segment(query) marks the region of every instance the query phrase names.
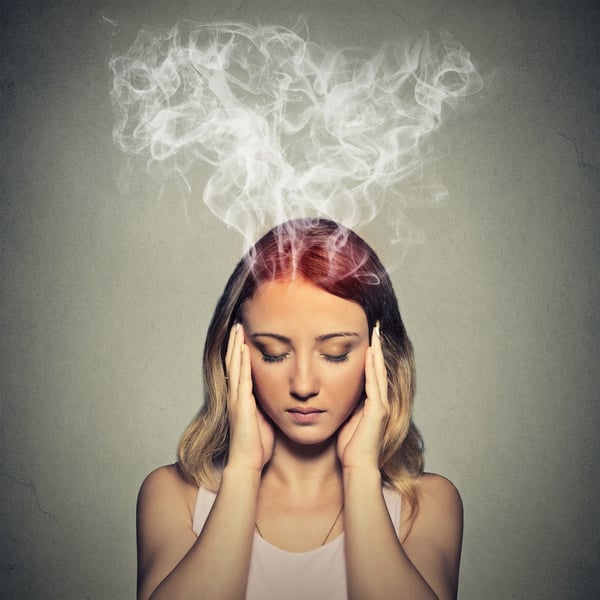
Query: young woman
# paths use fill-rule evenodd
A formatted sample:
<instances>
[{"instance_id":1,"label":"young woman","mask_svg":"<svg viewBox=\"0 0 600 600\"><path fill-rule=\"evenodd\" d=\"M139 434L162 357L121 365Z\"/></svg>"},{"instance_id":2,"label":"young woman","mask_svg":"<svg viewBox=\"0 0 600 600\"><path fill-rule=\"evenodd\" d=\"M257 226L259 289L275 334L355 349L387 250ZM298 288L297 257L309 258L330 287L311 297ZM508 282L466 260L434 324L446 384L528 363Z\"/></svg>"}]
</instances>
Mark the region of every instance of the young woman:
<instances>
[{"instance_id":1,"label":"young woman","mask_svg":"<svg viewBox=\"0 0 600 600\"><path fill-rule=\"evenodd\" d=\"M237 265L219 302L209 328L204 356L205 402L180 442L178 463L155 470L143 483L138 500L138 598L287 600L456 598L462 534L462 506L458 492L447 479L422 472L422 442L411 420L414 380L413 355L389 277L374 251L357 234L331 221L304 219L287 222L266 234Z\"/></svg>"}]
</instances>

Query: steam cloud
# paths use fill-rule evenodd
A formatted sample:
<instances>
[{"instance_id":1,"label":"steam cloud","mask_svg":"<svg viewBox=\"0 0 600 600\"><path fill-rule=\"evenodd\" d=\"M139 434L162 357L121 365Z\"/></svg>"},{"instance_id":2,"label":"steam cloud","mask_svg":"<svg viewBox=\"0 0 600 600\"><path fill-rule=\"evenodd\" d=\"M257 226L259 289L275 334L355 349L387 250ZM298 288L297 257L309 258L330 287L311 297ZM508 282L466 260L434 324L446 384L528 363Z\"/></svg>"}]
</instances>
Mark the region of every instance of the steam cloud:
<instances>
[{"instance_id":1,"label":"steam cloud","mask_svg":"<svg viewBox=\"0 0 600 600\"><path fill-rule=\"evenodd\" d=\"M126 55L116 56L109 62L114 76L111 97L116 116L113 141L125 152L142 157L150 163L159 162L167 178L178 174L188 183L190 172L206 162L213 170L204 188L203 201L220 220L240 231L248 248L261 232L291 218L323 216L355 229L371 221L382 209L386 196L403 196L401 183L413 181L419 174L427 154L427 137L439 126L444 104L479 91L483 85L466 49L444 34L436 45L426 36L415 43L388 43L376 54L363 49L326 49L309 40L303 22L293 30L277 26L255 26L231 22L207 24L183 20L170 30L143 29Z\"/></svg>"}]
</instances>

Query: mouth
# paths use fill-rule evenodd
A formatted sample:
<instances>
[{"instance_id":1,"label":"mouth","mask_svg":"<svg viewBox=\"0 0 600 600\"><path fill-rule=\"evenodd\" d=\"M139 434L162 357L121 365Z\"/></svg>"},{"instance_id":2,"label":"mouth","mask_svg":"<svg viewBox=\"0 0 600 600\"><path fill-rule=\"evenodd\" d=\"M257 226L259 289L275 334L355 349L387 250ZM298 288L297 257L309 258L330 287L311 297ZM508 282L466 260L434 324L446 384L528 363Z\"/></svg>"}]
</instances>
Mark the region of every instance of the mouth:
<instances>
[{"instance_id":1,"label":"mouth","mask_svg":"<svg viewBox=\"0 0 600 600\"><path fill-rule=\"evenodd\" d=\"M287 410L287 412L300 414L305 415L325 412L324 410L313 407L295 407Z\"/></svg>"},{"instance_id":2,"label":"mouth","mask_svg":"<svg viewBox=\"0 0 600 600\"><path fill-rule=\"evenodd\" d=\"M320 416L326 411L312 407L295 407L287 410L290 415L292 420L297 424L302 425L309 425L318 421Z\"/></svg>"}]
</instances>

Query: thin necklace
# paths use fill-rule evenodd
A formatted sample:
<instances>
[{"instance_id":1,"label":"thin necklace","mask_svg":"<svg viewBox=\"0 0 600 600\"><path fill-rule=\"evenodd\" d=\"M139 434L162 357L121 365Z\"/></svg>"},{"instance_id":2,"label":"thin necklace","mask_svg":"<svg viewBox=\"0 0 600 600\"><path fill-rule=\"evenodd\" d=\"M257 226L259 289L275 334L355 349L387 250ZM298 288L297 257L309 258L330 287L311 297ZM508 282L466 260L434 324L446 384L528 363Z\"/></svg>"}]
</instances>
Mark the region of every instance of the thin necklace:
<instances>
[{"instance_id":1,"label":"thin necklace","mask_svg":"<svg viewBox=\"0 0 600 600\"><path fill-rule=\"evenodd\" d=\"M344 503L342 503L341 507L329 529L326 535L320 545L320 546L324 546L332 532L343 511L344 507ZM264 537L261 531L257 522L255 522L255 526L256 530L260 536L264 539Z\"/></svg>"}]
</instances>

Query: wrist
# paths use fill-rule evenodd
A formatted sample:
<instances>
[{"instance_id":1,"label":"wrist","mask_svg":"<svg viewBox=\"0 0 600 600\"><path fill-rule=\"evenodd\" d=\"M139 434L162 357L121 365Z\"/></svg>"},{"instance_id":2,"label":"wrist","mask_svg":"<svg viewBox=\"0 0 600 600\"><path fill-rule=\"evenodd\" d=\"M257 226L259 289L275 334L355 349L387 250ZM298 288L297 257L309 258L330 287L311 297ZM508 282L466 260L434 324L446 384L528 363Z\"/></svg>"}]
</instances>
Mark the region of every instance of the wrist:
<instances>
[{"instance_id":1,"label":"wrist","mask_svg":"<svg viewBox=\"0 0 600 600\"><path fill-rule=\"evenodd\" d=\"M382 485L382 479L380 470L375 466L370 466L362 465L360 466L344 467L342 471L344 486L346 489L350 487L367 487L372 486L378 489L380 489Z\"/></svg>"},{"instance_id":2,"label":"wrist","mask_svg":"<svg viewBox=\"0 0 600 600\"><path fill-rule=\"evenodd\" d=\"M221 475L221 487L231 482L237 487L242 486L246 486L255 488L258 490L261 478L261 471L242 465L230 464L228 463L224 468Z\"/></svg>"}]
</instances>

